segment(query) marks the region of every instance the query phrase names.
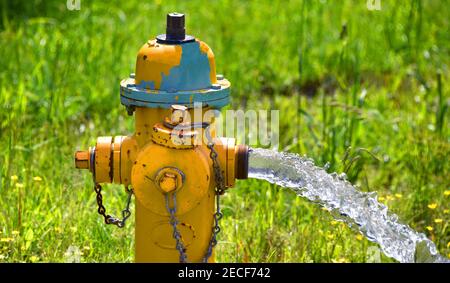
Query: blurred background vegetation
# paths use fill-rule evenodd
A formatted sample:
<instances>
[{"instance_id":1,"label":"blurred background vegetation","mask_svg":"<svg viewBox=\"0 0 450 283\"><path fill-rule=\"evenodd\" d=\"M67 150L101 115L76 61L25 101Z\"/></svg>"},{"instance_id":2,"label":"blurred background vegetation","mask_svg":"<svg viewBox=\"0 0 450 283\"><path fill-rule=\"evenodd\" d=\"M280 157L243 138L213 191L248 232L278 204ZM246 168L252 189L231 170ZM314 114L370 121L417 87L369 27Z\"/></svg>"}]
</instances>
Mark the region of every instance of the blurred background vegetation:
<instances>
[{"instance_id":1,"label":"blurred background vegetation","mask_svg":"<svg viewBox=\"0 0 450 283\"><path fill-rule=\"evenodd\" d=\"M128 117L119 99L119 81L134 71L136 52L146 40L164 32L166 13L174 11L187 13L187 32L208 43L215 53L217 70L232 82L232 109L280 109L280 149L311 156L320 167L329 162L329 171L346 172L350 180L364 191L378 191L379 200L387 204L402 220L434 241L441 253L450 257L449 212L450 187L449 178L450 157L449 110L450 9L448 0L381 1L381 10L368 10L366 1L297 0L285 1L81 1L81 10L68 10L65 0L46 1L42 0L16 1L0 0L0 169L0 262L54 262L71 261L75 253L84 262L113 262L132 261L134 256L134 220L121 230L105 226L97 211L90 173L73 169L73 151L93 145L97 136L133 133L133 117ZM376 247L317 207L287 191L263 181L242 181L223 198L224 217L217 252L217 261L225 262L366 262ZM125 192L119 186L109 186L105 191L106 208L111 212L119 212L125 204ZM392 261L382 255L381 261Z\"/></svg>"}]
</instances>

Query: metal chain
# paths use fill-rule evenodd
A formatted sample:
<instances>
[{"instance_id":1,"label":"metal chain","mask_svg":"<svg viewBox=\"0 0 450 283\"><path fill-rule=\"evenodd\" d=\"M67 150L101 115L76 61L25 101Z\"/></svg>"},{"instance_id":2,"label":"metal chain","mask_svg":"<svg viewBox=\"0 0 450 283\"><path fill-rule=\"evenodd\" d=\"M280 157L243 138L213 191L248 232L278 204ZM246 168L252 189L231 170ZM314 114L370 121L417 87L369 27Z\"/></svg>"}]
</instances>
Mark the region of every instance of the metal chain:
<instances>
[{"instance_id":1,"label":"metal chain","mask_svg":"<svg viewBox=\"0 0 450 283\"><path fill-rule=\"evenodd\" d=\"M210 157L213 163L213 166L216 184L215 193L216 191L216 211L214 214L214 226L212 232L212 236L208 248L207 252L203 258L203 262L206 263L212 254L212 250L217 244L217 236L221 229L218 222L222 219L223 215L220 209L220 195L223 195L225 191L225 187L224 178L220 166L218 159L217 160L218 155L214 148L214 143L211 137L209 130L209 125L205 130L205 135L209 141L207 146L210 150Z\"/></svg>"},{"instance_id":2,"label":"metal chain","mask_svg":"<svg viewBox=\"0 0 450 283\"><path fill-rule=\"evenodd\" d=\"M173 207L170 207L169 200L169 193L165 194L166 207L170 215L170 222L169 222L173 229L173 238L175 239L176 243L176 249L178 250L179 254L179 262L182 263L186 263L187 261L186 250L182 241L182 239L181 234L177 228L178 222L178 221L175 215L176 211L176 193L174 192L172 193L173 199Z\"/></svg>"},{"instance_id":3,"label":"metal chain","mask_svg":"<svg viewBox=\"0 0 450 283\"><path fill-rule=\"evenodd\" d=\"M216 211L214 214L214 225L212 233L212 236L206 253L202 261L207 264L209 258L212 254L213 247L214 248L217 244L217 236L221 229L219 225L219 221L222 219L223 215L220 210L220 195L218 191L216 187Z\"/></svg>"},{"instance_id":4,"label":"metal chain","mask_svg":"<svg viewBox=\"0 0 450 283\"><path fill-rule=\"evenodd\" d=\"M122 219L106 214L106 210L103 204L102 187L99 183L96 183L94 187L94 191L96 192L96 197L98 208L98 213L103 216L105 223L115 225L120 228L124 228L126 220L130 217L131 213L130 209L131 197L133 194L133 190L129 188L126 188L126 192L128 193L127 203L125 208L122 212Z\"/></svg>"},{"instance_id":5,"label":"metal chain","mask_svg":"<svg viewBox=\"0 0 450 283\"><path fill-rule=\"evenodd\" d=\"M216 195L216 211L213 216L214 218L214 225L212 229L212 235L205 255L202 260L202 262L206 263L212 254L212 250L217 244L217 236L221 229L219 225L219 222L223 216L220 209L220 197L225 191L224 177L223 176L218 159L217 160L218 155L214 148L214 144L209 131L209 124L202 124L201 127L205 129L205 135L208 140L207 146L210 151L210 157L213 163L213 168L215 177L216 185L215 191ZM175 192L172 194L173 198L173 207L170 207L169 202L169 194L165 194L166 206L170 216L170 224L173 229L173 237L176 242L176 248L179 253L179 261L186 264L187 260L186 250L183 244L181 234L177 227L178 221L175 215L176 213L176 197Z\"/></svg>"}]
</instances>

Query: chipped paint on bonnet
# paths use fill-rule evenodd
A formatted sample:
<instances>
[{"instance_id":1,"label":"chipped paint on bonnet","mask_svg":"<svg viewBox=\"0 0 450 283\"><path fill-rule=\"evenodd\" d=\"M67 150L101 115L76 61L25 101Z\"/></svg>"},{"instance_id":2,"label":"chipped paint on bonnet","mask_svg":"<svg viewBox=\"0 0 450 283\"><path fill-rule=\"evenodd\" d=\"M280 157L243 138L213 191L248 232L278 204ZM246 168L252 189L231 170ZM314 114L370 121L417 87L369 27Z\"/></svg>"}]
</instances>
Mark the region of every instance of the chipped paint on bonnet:
<instances>
[{"instance_id":1,"label":"chipped paint on bonnet","mask_svg":"<svg viewBox=\"0 0 450 283\"><path fill-rule=\"evenodd\" d=\"M180 65L182 54L182 49L180 45L166 45L157 43L156 40L149 40L138 52L136 64L136 84L143 88L154 89L160 89L160 86L163 76L168 76L171 69L176 66Z\"/></svg>"},{"instance_id":2,"label":"chipped paint on bonnet","mask_svg":"<svg viewBox=\"0 0 450 283\"><path fill-rule=\"evenodd\" d=\"M121 81L121 101L123 105L156 108L160 107L166 108L175 102L189 106L196 102L202 102L212 107L221 108L229 103L230 83L225 79L217 80L216 75L214 54L207 44L199 40L177 45L161 44L154 40L149 40L139 51L137 58L135 78L129 78Z\"/></svg>"},{"instance_id":3,"label":"chipped paint on bonnet","mask_svg":"<svg viewBox=\"0 0 450 283\"><path fill-rule=\"evenodd\" d=\"M180 64L170 69L169 75L163 75L160 90L176 91L205 89L211 86L210 71L210 66L208 54L201 51L199 42L195 41L190 43L182 44L182 55Z\"/></svg>"},{"instance_id":4,"label":"chipped paint on bonnet","mask_svg":"<svg viewBox=\"0 0 450 283\"><path fill-rule=\"evenodd\" d=\"M214 82L216 84L214 55L208 45L199 40L179 45L174 45L158 44L155 40L151 40L142 47L138 54L136 65L136 83L139 87L154 90L162 90L171 92L191 90L199 90L209 88Z\"/></svg>"}]
</instances>

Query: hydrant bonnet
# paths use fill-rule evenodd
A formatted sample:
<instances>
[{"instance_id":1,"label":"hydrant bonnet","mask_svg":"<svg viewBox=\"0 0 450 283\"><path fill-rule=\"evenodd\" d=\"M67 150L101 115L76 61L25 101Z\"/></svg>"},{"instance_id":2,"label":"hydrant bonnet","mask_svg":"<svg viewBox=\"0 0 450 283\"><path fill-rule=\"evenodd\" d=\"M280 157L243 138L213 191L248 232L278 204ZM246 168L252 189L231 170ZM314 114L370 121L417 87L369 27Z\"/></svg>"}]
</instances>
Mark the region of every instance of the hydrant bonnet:
<instances>
[{"instance_id":1,"label":"hydrant bonnet","mask_svg":"<svg viewBox=\"0 0 450 283\"><path fill-rule=\"evenodd\" d=\"M202 102L206 107L221 108L229 103L230 82L220 75L216 75L214 54L207 44L189 35L185 35L184 22L184 14L172 13L167 16L167 25L166 34L160 35L144 44L138 53L135 74L121 81L121 101L128 109L135 107L160 108L169 108L174 102L192 108L194 102Z\"/></svg>"}]
</instances>

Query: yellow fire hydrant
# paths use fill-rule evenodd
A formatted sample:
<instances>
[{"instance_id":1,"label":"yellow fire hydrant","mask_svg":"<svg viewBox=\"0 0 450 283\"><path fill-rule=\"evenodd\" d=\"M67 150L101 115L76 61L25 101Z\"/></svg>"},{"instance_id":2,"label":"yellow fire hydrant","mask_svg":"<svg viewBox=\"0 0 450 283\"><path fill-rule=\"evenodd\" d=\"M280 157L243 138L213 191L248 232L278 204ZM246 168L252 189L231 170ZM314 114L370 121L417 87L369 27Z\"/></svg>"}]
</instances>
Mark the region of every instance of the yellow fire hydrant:
<instances>
[{"instance_id":1,"label":"yellow fire hydrant","mask_svg":"<svg viewBox=\"0 0 450 283\"><path fill-rule=\"evenodd\" d=\"M248 146L236 145L234 138L216 138L214 126L214 117L209 121L203 121L203 116L212 109L219 109L229 103L230 83L221 75L216 75L214 54L207 44L185 33L184 14L172 13L167 15L166 33L146 42L138 52L135 73L121 81L121 101L130 115L135 115L135 132L132 136L99 137L95 145L88 150L75 152L75 163L77 168L90 170L93 175L97 197L98 211L107 223L122 227L130 215L129 206L132 193L136 196L135 257L136 262L213 262L217 234L220 230L219 221L221 217L219 198L227 188L234 186L235 179L247 179L248 163ZM128 192L128 204L121 219L108 215L102 201L102 187L104 183L123 184Z\"/></svg>"}]
</instances>

